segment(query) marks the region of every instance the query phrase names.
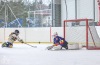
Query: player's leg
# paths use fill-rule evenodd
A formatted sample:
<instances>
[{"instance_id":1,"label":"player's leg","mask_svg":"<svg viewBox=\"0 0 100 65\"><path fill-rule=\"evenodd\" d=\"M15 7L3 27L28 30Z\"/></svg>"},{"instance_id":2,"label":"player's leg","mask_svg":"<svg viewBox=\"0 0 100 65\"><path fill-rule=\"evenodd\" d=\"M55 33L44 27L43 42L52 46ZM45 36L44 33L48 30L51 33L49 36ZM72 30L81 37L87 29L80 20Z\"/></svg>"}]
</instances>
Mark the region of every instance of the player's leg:
<instances>
[{"instance_id":1,"label":"player's leg","mask_svg":"<svg viewBox=\"0 0 100 65\"><path fill-rule=\"evenodd\" d=\"M7 42L7 47L12 48L13 46L13 44L9 42Z\"/></svg>"},{"instance_id":2,"label":"player's leg","mask_svg":"<svg viewBox=\"0 0 100 65\"><path fill-rule=\"evenodd\" d=\"M2 45L2 47L7 47L7 42L4 42Z\"/></svg>"},{"instance_id":3,"label":"player's leg","mask_svg":"<svg viewBox=\"0 0 100 65\"><path fill-rule=\"evenodd\" d=\"M2 45L2 47L7 47L12 48L13 46L13 44L9 42L4 42Z\"/></svg>"},{"instance_id":4,"label":"player's leg","mask_svg":"<svg viewBox=\"0 0 100 65\"><path fill-rule=\"evenodd\" d=\"M47 49L50 50L54 47L52 46L48 46Z\"/></svg>"},{"instance_id":5,"label":"player's leg","mask_svg":"<svg viewBox=\"0 0 100 65\"><path fill-rule=\"evenodd\" d=\"M65 41L62 47L64 47L67 51L68 47L68 42Z\"/></svg>"}]
</instances>

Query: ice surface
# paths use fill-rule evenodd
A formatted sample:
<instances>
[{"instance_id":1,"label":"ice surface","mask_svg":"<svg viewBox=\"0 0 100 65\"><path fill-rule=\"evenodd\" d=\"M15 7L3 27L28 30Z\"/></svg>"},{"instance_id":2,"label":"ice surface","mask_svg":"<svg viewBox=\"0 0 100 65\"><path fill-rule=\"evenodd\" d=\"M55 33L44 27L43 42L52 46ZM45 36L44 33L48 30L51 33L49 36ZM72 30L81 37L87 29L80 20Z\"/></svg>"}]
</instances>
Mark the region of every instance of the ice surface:
<instances>
[{"instance_id":1,"label":"ice surface","mask_svg":"<svg viewBox=\"0 0 100 65\"><path fill-rule=\"evenodd\" d=\"M23 44L14 44L14 47L12 48L1 48L0 46L0 65L100 65L100 50L84 50L86 49L78 50L68 50L52 51L46 50L46 47L51 45L47 44L33 44L38 47L37 48L33 48L27 45Z\"/></svg>"}]
</instances>

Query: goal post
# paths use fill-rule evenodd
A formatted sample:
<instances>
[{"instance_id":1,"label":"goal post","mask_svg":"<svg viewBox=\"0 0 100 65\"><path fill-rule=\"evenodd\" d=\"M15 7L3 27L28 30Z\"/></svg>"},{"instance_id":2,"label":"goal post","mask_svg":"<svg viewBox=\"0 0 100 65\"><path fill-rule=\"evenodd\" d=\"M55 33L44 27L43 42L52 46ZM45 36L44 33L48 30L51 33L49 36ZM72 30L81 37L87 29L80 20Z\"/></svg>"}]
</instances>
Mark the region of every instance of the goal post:
<instances>
[{"instance_id":1,"label":"goal post","mask_svg":"<svg viewBox=\"0 0 100 65\"><path fill-rule=\"evenodd\" d=\"M100 39L98 35L97 31L94 25L93 26L93 21L95 20L91 19L74 19L72 20L64 20L64 26L63 24L64 28L64 37L69 43L70 44L78 43L82 45L83 47L83 45L86 46L87 49L92 50L96 50L94 49L99 50L100 50ZM74 23L79 23L79 25L71 25Z\"/></svg>"}]
</instances>

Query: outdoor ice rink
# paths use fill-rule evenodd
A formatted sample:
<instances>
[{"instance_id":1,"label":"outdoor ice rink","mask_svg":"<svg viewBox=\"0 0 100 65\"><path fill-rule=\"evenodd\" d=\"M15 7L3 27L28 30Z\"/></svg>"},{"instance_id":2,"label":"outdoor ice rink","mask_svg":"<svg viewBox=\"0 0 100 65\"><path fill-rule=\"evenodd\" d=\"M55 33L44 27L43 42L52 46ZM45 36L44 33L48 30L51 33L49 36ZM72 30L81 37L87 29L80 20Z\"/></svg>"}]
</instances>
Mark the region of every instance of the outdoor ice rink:
<instances>
[{"instance_id":1,"label":"outdoor ice rink","mask_svg":"<svg viewBox=\"0 0 100 65\"><path fill-rule=\"evenodd\" d=\"M33 48L27 45L23 44L14 44L14 47L12 48L1 48L0 46L0 65L100 65L100 50L88 50L84 49L78 50L68 50L52 51L46 50L46 47L50 45L51 44L33 44L38 47L37 48Z\"/></svg>"}]
</instances>

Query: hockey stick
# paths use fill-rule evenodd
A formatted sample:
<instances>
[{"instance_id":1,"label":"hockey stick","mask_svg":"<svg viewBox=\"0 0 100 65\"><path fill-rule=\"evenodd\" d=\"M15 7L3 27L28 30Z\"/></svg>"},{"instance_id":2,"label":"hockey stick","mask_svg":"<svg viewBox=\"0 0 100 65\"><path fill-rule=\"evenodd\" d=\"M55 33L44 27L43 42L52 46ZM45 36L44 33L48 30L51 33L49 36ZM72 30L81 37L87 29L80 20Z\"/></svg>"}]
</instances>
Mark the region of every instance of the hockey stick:
<instances>
[{"instance_id":1,"label":"hockey stick","mask_svg":"<svg viewBox=\"0 0 100 65\"><path fill-rule=\"evenodd\" d=\"M37 46L33 46L29 44L25 43L23 44L25 44L32 47L37 48Z\"/></svg>"}]
</instances>

